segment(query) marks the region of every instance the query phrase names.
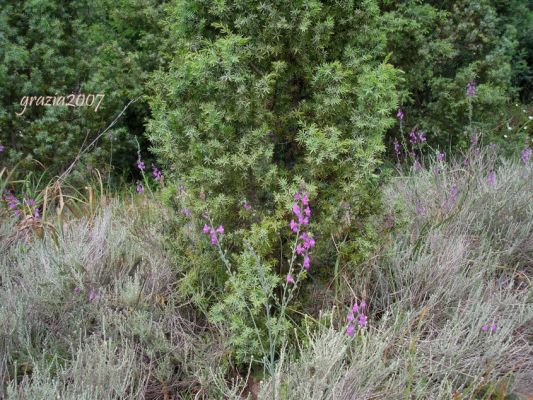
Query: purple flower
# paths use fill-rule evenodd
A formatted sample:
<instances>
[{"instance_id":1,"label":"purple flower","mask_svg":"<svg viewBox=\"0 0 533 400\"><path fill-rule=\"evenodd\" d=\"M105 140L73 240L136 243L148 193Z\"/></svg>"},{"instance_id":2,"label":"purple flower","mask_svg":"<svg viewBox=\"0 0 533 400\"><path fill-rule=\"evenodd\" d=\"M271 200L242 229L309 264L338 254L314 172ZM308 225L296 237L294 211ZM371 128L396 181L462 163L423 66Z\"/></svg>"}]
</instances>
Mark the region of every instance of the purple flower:
<instances>
[{"instance_id":1,"label":"purple flower","mask_svg":"<svg viewBox=\"0 0 533 400\"><path fill-rule=\"evenodd\" d=\"M74 293L79 294L81 291L82 290L78 287L75 287L74 292Z\"/></svg>"},{"instance_id":2,"label":"purple flower","mask_svg":"<svg viewBox=\"0 0 533 400\"><path fill-rule=\"evenodd\" d=\"M404 117L404 114L400 107L397 112L396 116L398 119L398 120L402 121Z\"/></svg>"},{"instance_id":3,"label":"purple flower","mask_svg":"<svg viewBox=\"0 0 533 400\"><path fill-rule=\"evenodd\" d=\"M426 137L425 132L421 131L420 132L419 130L418 135L419 140L421 143L426 141Z\"/></svg>"},{"instance_id":4,"label":"purple flower","mask_svg":"<svg viewBox=\"0 0 533 400\"><path fill-rule=\"evenodd\" d=\"M493 332L495 332L497 328L496 324L494 322L491 326L492 333Z\"/></svg>"},{"instance_id":5,"label":"purple flower","mask_svg":"<svg viewBox=\"0 0 533 400\"><path fill-rule=\"evenodd\" d=\"M495 172L491 170L488 175L487 179L487 183L491 186L493 186L496 182L496 177Z\"/></svg>"},{"instance_id":6,"label":"purple flower","mask_svg":"<svg viewBox=\"0 0 533 400\"><path fill-rule=\"evenodd\" d=\"M286 280L286 282L290 284L294 284L295 282L293 276L290 274L288 274Z\"/></svg>"},{"instance_id":7,"label":"purple flower","mask_svg":"<svg viewBox=\"0 0 533 400\"><path fill-rule=\"evenodd\" d=\"M365 300L364 299L361 303L361 308L362 312L364 312L367 306L367 304Z\"/></svg>"},{"instance_id":8,"label":"purple flower","mask_svg":"<svg viewBox=\"0 0 533 400\"><path fill-rule=\"evenodd\" d=\"M440 152L437 153L437 159L439 162L443 162L445 158L445 154L446 153L438 151Z\"/></svg>"},{"instance_id":9,"label":"purple flower","mask_svg":"<svg viewBox=\"0 0 533 400\"><path fill-rule=\"evenodd\" d=\"M243 205L244 209L248 211L251 210L252 207L246 200Z\"/></svg>"},{"instance_id":10,"label":"purple flower","mask_svg":"<svg viewBox=\"0 0 533 400\"><path fill-rule=\"evenodd\" d=\"M472 97L476 95L476 84L474 80L472 80L467 84L466 95L468 97Z\"/></svg>"},{"instance_id":11,"label":"purple flower","mask_svg":"<svg viewBox=\"0 0 533 400\"><path fill-rule=\"evenodd\" d=\"M146 170L145 169L145 163L143 162L144 161L138 160L136 164L137 168L142 171Z\"/></svg>"},{"instance_id":12,"label":"purple flower","mask_svg":"<svg viewBox=\"0 0 533 400\"><path fill-rule=\"evenodd\" d=\"M309 206L307 206L304 210L305 215L308 217L310 217L311 213L311 210Z\"/></svg>"},{"instance_id":13,"label":"purple flower","mask_svg":"<svg viewBox=\"0 0 533 400\"><path fill-rule=\"evenodd\" d=\"M357 303L354 303L353 307L352 308L352 312L354 313L358 313L359 311L359 307Z\"/></svg>"},{"instance_id":14,"label":"purple flower","mask_svg":"<svg viewBox=\"0 0 533 400\"><path fill-rule=\"evenodd\" d=\"M144 193L144 188L142 184L138 184L136 188L137 193L140 194Z\"/></svg>"},{"instance_id":15,"label":"purple flower","mask_svg":"<svg viewBox=\"0 0 533 400\"><path fill-rule=\"evenodd\" d=\"M367 322L367 316L365 314L361 314L359 317L358 322L359 326L363 327L366 326Z\"/></svg>"},{"instance_id":16,"label":"purple flower","mask_svg":"<svg viewBox=\"0 0 533 400\"><path fill-rule=\"evenodd\" d=\"M5 145L4 147L1 143L0 146L0 153L4 151L5 149Z\"/></svg>"},{"instance_id":17,"label":"purple flower","mask_svg":"<svg viewBox=\"0 0 533 400\"><path fill-rule=\"evenodd\" d=\"M304 248L300 245L302 244L298 244L296 248L296 252L299 256L300 255L304 252Z\"/></svg>"},{"instance_id":18,"label":"purple flower","mask_svg":"<svg viewBox=\"0 0 533 400\"><path fill-rule=\"evenodd\" d=\"M355 329L354 325L350 324L351 325L348 325L346 332L347 335L351 337L352 336L354 335Z\"/></svg>"},{"instance_id":19,"label":"purple flower","mask_svg":"<svg viewBox=\"0 0 533 400\"><path fill-rule=\"evenodd\" d=\"M300 207L296 204L295 203L292 207L292 210L296 216L300 218L301 216L301 212Z\"/></svg>"},{"instance_id":20,"label":"purple flower","mask_svg":"<svg viewBox=\"0 0 533 400\"><path fill-rule=\"evenodd\" d=\"M292 219L290 222L290 228L293 232L297 232L298 230L298 224Z\"/></svg>"},{"instance_id":21,"label":"purple flower","mask_svg":"<svg viewBox=\"0 0 533 400\"><path fill-rule=\"evenodd\" d=\"M153 176L156 181L160 181L161 177L162 177L162 173L161 172L156 166L152 164L153 173L152 171Z\"/></svg>"},{"instance_id":22,"label":"purple flower","mask_svg":"<svg viewBox=\"0 0 533 400\"><path fill-rule=\"evenodd\" d=\"M483 325L481 329L486 332L487 331L489 330L489 326L486 324L484 325Z\"/></svg>"},{"instance_id":23,"label":"purple flower","mask_svg":"<svg viewBox=\"0 0 533 400\"><path fill-rule=\"evenodd\" d=\"M533 151L532 150L530 147L526 147L526 148L522 150L521 155L521 159L523 163L527 165L531 156Z\"/></svg>"},{"instance_id":24,"label":"purple flower","mask_svg":"<svg viewBox=\"0 0 533 400\"><path fill-rule=\"evenodd\" d=\"M415 171L420 171L422 168L422 166L418 160L419 159L415 159L414 165L413 166Z\"/></svg>"},{"instance_id":25,"label":"purple flower","mask_svg":"<svg viewBox=\"0 0 533 400\"><path fill-rule=\"evenodd\" d=\"M349 313L347 316L347 320L350 322L354 321L355 318L353 313Z\"/></svg>"},{"instance_id":26,"label":"purple flower","mask_svg":"<svg viewBox=\"0 0 533 400\"><path fill-rule=\"evenodd\" d=\"M210 232L210 228L206 223L203 228L203 232L207 234L208 233Z\"/></svg>"},{"instance_id":27,"label":"purple flower","mask_svg":"<svg viewBox=\"0 0 533 400\"><path fill-rule=\"evenodd\" d=\"M215 230L211 228L210 233L209 231L211 243L213 245L217 245L218 243L218 238L217 238Z\"/></svg>"},{"instance_id":28,"label":"purple flower","mask_svg":"<svg viewBox=\"0 0 533 400\"><path fill-rule=\"evenodd\" d=\"M309 270L310 266L310 258L307 254L305 257L304 255L304 260L303 265L304 269Z\"/></svg>"},{"instance_id":29,"label":"purple flower","mask_svg":"<svg viewBox=\"0 0 533 400\"><path fill-rule=\"evenodd\" d=\"M395 139L394 142L394 150L397 157L399 157L401 153L400 150L400 145L397 139Z\"/></svg>"},{"instance_id":30,"label":"purple flower","mask_svg":"<svg viewBox=\"0 0 533 400\"><path fill-rule=\"evenodd\" d=\"M293 199L294 197L295 202L296 201L300 200L300 195L297 191L297 193L295 193Z\"/></svg>"},{"instance_id":31,"label":"purple flower","mask_svg":"<svg viewBox=\"0 0 533 400\"><path fill-rule=\"evenodd\" d=\"M308 204L308 200L309 202L307 194L304 194L302 197L302 204L305 206L309 205Z\"/></svg>"},{"instance_id":32,"label":"purple flower","mask_svg":"<svg viewBox=\"0 0 533 400\"><path fill-rule=\"evenodd\" d=\"M410 141L412 144L416 144L418 140L416 133L416 132L417 131L413 130L409 133Z\"/></svg>"},{"instance_id":33,"label":"purple flower","mask_svg":"<svg viewBox=\"0 0 533 400\"><path fill-rule=\"evenodd\" d=\"M98 293L98 292L91 288L89 292L88 297L89 301L91 301L98 300L100 297Z\"/></svg>"},{"instance_id":34,"label":"purple flower","mask_svg":"<svg viewBox=\"0 0 533 400\"><path fill-rule=\"evenodd\" d=\"M190 217L192 213L190 209L188 208L184 208L182 209L181 210L181 215L185 216L186 217Z\"/></svg>"},{"instance_id":35,"label":"purple flower","mask_svg":"<svg viewBox=\"0 0 533 400\"><path fill-rule=\"evenodd\" d=\"M217 233L222 234L224 233L224 228L221 224L216 230Z\"/></svg>"}]
</instances>

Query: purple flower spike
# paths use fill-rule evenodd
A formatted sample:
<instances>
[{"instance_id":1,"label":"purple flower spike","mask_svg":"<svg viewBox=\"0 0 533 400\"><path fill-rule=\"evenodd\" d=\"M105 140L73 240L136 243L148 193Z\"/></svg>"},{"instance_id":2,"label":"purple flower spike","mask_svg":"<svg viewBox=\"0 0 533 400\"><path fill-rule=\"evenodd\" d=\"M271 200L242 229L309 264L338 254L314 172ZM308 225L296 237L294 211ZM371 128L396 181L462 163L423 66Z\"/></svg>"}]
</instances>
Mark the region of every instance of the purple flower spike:
<instances>
[{"instance_id":1,"label":"purple flower spike","mask_svg":"<svg viewBox=\"0 0 533 400\"><path fill-rule=\"evenodd\" d=\"M1 144L0 145L0 153L3 152L4 152L5 148L6 147Z\"/></svg>"},{"instance_id":2,"label":"purple flower spike","mask_svg":"<svg viewBox=\"0 0 533 400\"><path fill-rule=\"evenodd\" d=\"M347 320L350 322L354 321L355 317L353 313L349 313L347 316Z\"/></svg>"},{"instance_id":3,"label":"purple flower spike","mask_svg":"<svg viewBox=\"0 0 533 400\"><path fill-rule=\"evenodd\" d=\"M308 206L308 200L309 202L307 194L306 194L302 196L302 203L304 206Z\"/></svg>"},{"instance_id":4,"label":"purple flower spike","mask_svg":"<svg viewBox=\"0 0 533 400\"><path fill-rule=\"evenodd\" d=\"M304 258L303 267L307 270L309 270L310 266L310 258L307 254Z\"/></svg>"},{"instance_id":5,"label":"purple flower spike","mask_svg":"<svg viewBox=\"0 0 533 400\"><path fill-rule=\"evenodd\" d=\"M526 147L526 148L522 150L521 155L521 159L524 164L527 165L531 156L533 151L530 147Z\"/></svg>"},{"instance_id":6,"label":"purple flower spike","mask_svg":"<svg viewBox=\"0 0 533 400\"><path fill-rule=\"evenodd\" d=\"M355 303L352 308L352 312L354 313L358 313L359 311L359 307L357 303Z\"/></svg>"},{"instance_id":7,"label":"purple flower spike","mask_svg":"<svg viewBox=\"0 0 533 400\"><path fill-rule=\"evenodd\" d=\"M421 143L426 141L426 137L425 132L421 131L420 132L419 130L418 135L419 140Z\"/></svg>"},{"instance_id":8,"label":"purple flower spike","mask_svg":"<svg viewBox=\"0 0 533 400\"><path fill-rule=\"evenodd\" d=\"M364 312L367 306L367 304L365 300L364 299L361 303L361 308L362 312Z\"/></svg>"},{"instance_id":9,"label":"purple flower spike","mask_svg":"<svg viewBox=\"0 0 533 400\"><path fill-rule=\"evenodd\" d=\"M207 234L208 233L210 232L210 228L206 223L203 228L203 232Z\"/></svg>"},{"instance_id":10,"label":"purple flower spike","mask_svg":"<svg viewBox=\"0 0 533 400\"><path fill-rule=\"evenodd\" d=\"M367 325L367 318L365 314L361 314L359 317L358 322L359 326L364 327Z\"/></svg>"},{"instance_id":11,"label":"purple flower spike","mask_svg":"<svg viewBox=\"0 0 533 400\"><path fill-rule=\"evenodd\" d=\"M394 142L394 150L397 157L399 157L401 153L400 150L400 145L397 139L395 139Z\"/></svg>"},{"instance_id":12,"label":"purple flower spike","mask_svg":"<svg viewBox=\"0 0 533 400\"><path fill-rule=\"evenodd\" d=\"M486 324L484 325L483 325L481 329L486 332L487 331L489 330L489 326Z\"/></svg>"},{"instance_id":13,"label":"purple flower spike","mask_svg":"<svg viewBox=\"0 0 533 400\"><path fill-rule=\"evenodd\" d=\"M347 328L346 333L350 337L354 335L355 331L355 329L354 325L350 324Z\"/></svg>"},{"instance_id":14,"label":"purple flower spike","mask_svg":"<svg viewBox=\"0 0 533 400\"><path fill-rule=\"evenodd\" d=\"M301 213L300 208L297 204L295 204L292 206L292 210L297 217L301 217Z\"/></svg>"},{"instance_id":15,"label":"purple flower spike","mask_svg":"<svg viewBox=\"0 0 533 400\"><path fill-rule=\"evenodd\" d=\"M409 133L410 141L412 144L416 144L418 140L418 138L415 130L413 130Z\"/></svg>"},{"instance_id":16,"label":"purple flower spike","mask_svg":"<svg viewBox=\"0 0 533 400\"><path fill-rule=\"evenodd\" d=\"M141 160L137 161L137 165L136 163L138 169L142 171L146 170L145 169L145 163L142 161Z\"/></svg>"},{"instance_id":17,"label":"purple flower spike","mask_svg":"<svg viewBox=\"0 0 533 400\"><path fill-rule=\"evenodd\" d=\"M291 274L288 274L286 279L287 283L292 284L296 283L295 282L294 279Z\"/></svg>"},{"instance_id":18,"label":"purple flower spike","mask_svg":"<svg viewBox=\"0 0 533 400\"><path fill-rule=\"evenodd\" d=\"M398 119L398 120L402 121L404 117L404 114L400 107L397 112L396 116Z\"/></svg>"},{"instance_id":19,"label":"purple flower spike","mask_svg":"<svg viewBox=\"0 0 533 400\"><path fill-rule=\"evenodd\" d=\"M496 324L494 322L491 326L492 333L493 332L495 332L497 328Z\"/></svg>"},{"instance_id":20,"label":"purple flower spike","mask_svg":"<svg viewBox=\"0 0 533 400\"><path fill-rule=\"evenodd\" d=\"M222 234L224 233L224 228L221 224L216 230L217 233Z\"/></svg>"},{"instance_id":21,"label":"purple flower spike","mask_svg":"<svg viewBox=\"0 0 533 400\"><path fill-rule=\"evenodd\" d=\"M490 186L494 186L496 182L496 177L495 172L491 170L488 175L487 180L487 181Z\"/></svg>"},{"instance_id":22,"label":"purple flower spike","mask_svg":"<svg viewBox=\"0 0 533 400\"><path fill-rule=\"evenodd\" d=\"M290 228L293 232L297 232L298 230L298 224L293 220L291 220L290 224Z\"/></svg>"},{"instance_id":23,"label":"purple flower spike","mask_svg":"<svg viewBox=\"0 0 533 400\"><path fill-rule=\"evenodd\" d=\"M474 80L473 80L468 83L466 93L467 97L471 97L475 96L477 91L476 86L476 84Z\"/></svg>"}]
</instances>

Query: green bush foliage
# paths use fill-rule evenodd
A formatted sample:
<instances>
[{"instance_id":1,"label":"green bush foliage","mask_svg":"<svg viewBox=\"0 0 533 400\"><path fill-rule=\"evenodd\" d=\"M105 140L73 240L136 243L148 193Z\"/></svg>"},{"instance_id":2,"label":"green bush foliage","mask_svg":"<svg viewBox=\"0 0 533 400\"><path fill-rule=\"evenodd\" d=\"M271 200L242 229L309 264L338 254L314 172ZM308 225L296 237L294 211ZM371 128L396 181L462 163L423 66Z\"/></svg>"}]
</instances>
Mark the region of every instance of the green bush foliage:
<instances>
[{"instance_id":1,"label":"green bush foliage","mask_svg":"<svg viewBox=\"0 0 533 400\"><path fill-rule=\"evenodd\" d=\"M131 99L139 98L143 93L143 85L148 73L159 64L159 56L153 50L160 39L158 21L161 9L158 1L125 0L115 1L104 0L92 1L80 0L65 2L45 0L41 1L3 1L0 11L0 142L5 148L0 165L12 165L21 161L20 168L29 171L43 168L52 175L62 172L74 159L83 144L87 145L110 124ZM101 169L111 161L118 172L130 168L135 160L134 134L140 136L143 131L143 121L148 111L146 103L138 101L127 110L125 116L109 131L83 160L85 165L91 164ZM79 93L86 95L105 94L97 112L92 107L40 106L28 106L24 114L17 116L25 108L19 103L24 96L66 96Z\"/></svg>"},{"instance_id":2,"label":"green bush foliage","mask_svg":"<svg viewBox=\"0 0 533 400\"><path fill-rule=\"evenodd\" d=\"M150 101L153 115L148 124L148 133L153 150L187 194L180 197L179 206L192 209L197 217L208 212L209 225L223 225L228 233L226 246L234 257L238 285L223 275L227 272L221 262L206 262L205 256L185 249L198 246L198 240L191 240L183 249L190 271L185 281L195 290L214 291L237 307L225 306L226 313L218 319L243 319L242 309L260 307L261 299L254 303L250 292L259 285L241 245L246 238L271 270L286 271L286 264L279 259L280 251L290 252L287 240L291 196L303 186L310 194L313 212L311 230L319 232L322 243L313 256L315 266L323 264L327 276L331 277L331 235L348 235L346 253L360 258L369 254L371 233L364 224L380 203L375 188L375 173L383 147L381 138L394 122L393 111L397 106L396 88L400 72L387 62L386 39L380 28L380 9L375 1L328 4L320 1L263 3L239 1L216 3L201 1L178 1L171 7L166 26L169 42L166 47L170 69L155 74L151 82L153 92ZM241 324L235 324L234 334L248 334ZM204 224L201 218L191 227L199 232ZM348 211L348 223L340 224L339 220ZM246 203L252 206L248 213L242 206ZM244 293L234 299L242 286Z\"/></svg>"},{"instance_id":3,"label":"green bush foliage","mask_svg":"<svg viewBox=\"0 0 533 400\"><path fill-rule=\"evenodd\" d=\"M456 146L467 147L469 135L464 135L465 127L497 136L508 134L508 124L515 128L520 122L513 117L514 102L530 103L532 94L531 79L533 72L531 39L533 12L526 2L518 0L509 1L485 0L468 1L464 0L442 2L409 0L403 1L382 0L381 4L383 11L383 27L387 42L387 49L392 52L391 63L404 72L405 79L400 91L402 108L405 114L404 124L409 130L415 127L425 130L433 143L449 147ZM469 81L477 82L477 94L470 98L465 95ZM401 134L395 129L391 134L396 137Z\"/></svg>"}]
</instances>

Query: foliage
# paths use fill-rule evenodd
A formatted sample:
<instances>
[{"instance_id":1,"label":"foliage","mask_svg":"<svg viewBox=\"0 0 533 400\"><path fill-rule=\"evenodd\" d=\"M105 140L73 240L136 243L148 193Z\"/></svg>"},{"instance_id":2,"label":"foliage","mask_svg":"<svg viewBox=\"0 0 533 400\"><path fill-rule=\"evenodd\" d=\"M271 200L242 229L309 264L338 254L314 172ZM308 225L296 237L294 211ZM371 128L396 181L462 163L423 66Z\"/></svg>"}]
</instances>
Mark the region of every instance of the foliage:
<instances>
[{"instance_id":1,"label":"foliage","mask_svg":"<svg viewBox=\"0 0 533 400\"><path fill-rule=\"evenodd\" d=\"M425 130L432 143L447 147L468 147L468 135L464 135L464 126L470 134L473 129L499 137L509 133L506 127L515 125L510 109L520 100L526 104L531 102L532 47L524 45L530 40L533 12L524 1L479 0L475 1L449 1L445 2L408 0L399 2L383 0L381 6L384 11L383 24L387 41L387 49L392 52L391 63L405 72L405 80L400 90L401 104L405 114L405 124L409 130L415 127ZM471 97L466 96L467 85L471 80L477 83L476 95ZM397 130L390 135L399 137Z\"/></svg>"},{"instance_id":2,"label":"foliage","mask_svg":"<svg viewBox=\"0 0 533 400\"><path fill-rule=\"evenodd\" d=\"M323 261L325 275L329 276L331 251L326 248L331 236L347 235L345 256L363 259L371 249L372 232L359 229L380 204L375 188L383 133L395 122L390 116L397 105L396 85L399 80L398 72L387 62L385 49L386 39L380 28L380 12L376 1L334 3L330 4L314 0L306 2L276 2L271 4L239 1L216 3L201 1L178 1L169 8L169 17L165 24L169 41L166 47L169 69L155 74L151 83L152 91L150 103L153 115L148 124L148 133L154 153L165 163L173 178L187 192L186 201L178 201L177 207L193 209L197 217L206 213L214 225L223 225L228 233L227 247L238 264L244 261L242 239L247 238L260 257L275 269L286 270L286 264L279 259L280 251L287 251L289 197L305 185L315 209L313 228L320 232L324 245L314 253L313 259ZM186 279L196 290L218 293L215 297L232 297L238 286L252 288L258 284L250 276L248 263L237 267L239 285L224 286L228 282L224 269L191 254L199 243L192 241L183 251L191 268ZM339 215L348 210L349 222L340 227ZM244 335L248 330L237 324L233 330L235 335ZM191 226L200 230L203 223L197 219ZM242 212L245 202L252 207L249 213ZM254 311L260 304L251 304L247 299L247 306ZM233 318L245 318L238 313Z\"/></svg>"},{"instance_id":3,"label":"foliage","mask_svg":"<svg viewBox=\"0 0 533 400\"><path fill-rule=\"evenodd\" d=\"M89 1L83 0L68 2L45 1L4 1L0 11L0 143L5 147L0 165L13 165L18 161L22 170L29 171L44 169L52 176L64 170L75 158L83 144L88 145L113 121L130 100L142 96L147 73L159 65L158 55L152 51L160 39L157 22L162 8L156 0ZM134 161L134 137L143 133L143 120L148 111L146 103L139 101L127 110L125 115L96 145L83 159L79 166L93 166L110 173L110 163L116 168L114 174L129 170ZM105 95L98 110L93 107L41 106L28 106L23 114L18 116L25 108L20 104L24 96L67 96L71 94Z\"/></svg>"}]
</instances>

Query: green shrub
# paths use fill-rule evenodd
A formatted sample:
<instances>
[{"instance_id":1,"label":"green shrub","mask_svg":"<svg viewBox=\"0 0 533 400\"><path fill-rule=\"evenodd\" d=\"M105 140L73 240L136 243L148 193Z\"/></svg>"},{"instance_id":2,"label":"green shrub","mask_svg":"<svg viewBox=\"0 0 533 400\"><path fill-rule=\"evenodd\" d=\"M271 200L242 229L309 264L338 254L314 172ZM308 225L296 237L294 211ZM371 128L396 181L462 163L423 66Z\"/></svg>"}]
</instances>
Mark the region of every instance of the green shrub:
<instances>
[{"instance_id":1,"label":"green shrub","mask_svg":"<svg viewBox=\"0 0 533 400\"><path fill-rule=\"evenodd\" d=\"M303 187L309 192L313 211L311 231L320 233L321 244L313 256L314 267L324 265L323 272L331 278L331 235L346 235L346 257L363 258L372 247L366 221L379 205L375 181L384 132L394 123L393 110L397 107L396 86L400 74L387 62L385 50L386 40L380 28L380 12L376 1L331 3L319 1L266 3L238 1L215 3L204 1L179 1L171 7L165 25L170 42L165 46L170 67L153 75L150 102L153 116L147 125L153 151L167 167L180 191L166 193L179 207L190 209L194 218L177 232L181 260L190 266L184 281L191 292L213 294L211 303L232 297L241 285L251 291L257 285L250 273L242 243L245 237L264 262L271 267L269 274L286 271L287 265L279 259L280 251L288 252L287 239L291 196ZM224 226L226 231L224 248L228 249L239 284L231 284L221 261L207 260L198 246L210 247L200 233L204 223ZM262 304L242 296L240 308L254 310ZM248 331L238 322L233 334L244 334ZM342 225L338 221L348 213L348 221ZM232 318L245 319L238 312Z\"/></svg>"},{"instance_id":2,"label":"green shrub","mask_svg":"<svg viewBox=\"0 0 533 400\"><path fill-rule=\"evenodd\" d=\"M83 144L88 145L113 121L130 100L141 97L143 93L143 83L148 73L158 65L159 59L154 49L160 39L158 21L161 8L157 1L126 0L116 1L107 0L62 2L46 0L42 1L6 1L0 11L0 144L5 147L0 164L12 166L21 161L20 170L31 171L43 168L51 175L62 172L75 158ZM148 113L147 104L140 100L131 106L117 123L82 160L79 166L90 165L101 169L109 168L110 160L118 172L130 169L135 160L135 136L143 133L143 119ZM39 106L27 106L25 112L20 102L26 96L66 96L79 93L85 95L105 94L97 111L93 107Z\"/></svg>"}]
</instances>

